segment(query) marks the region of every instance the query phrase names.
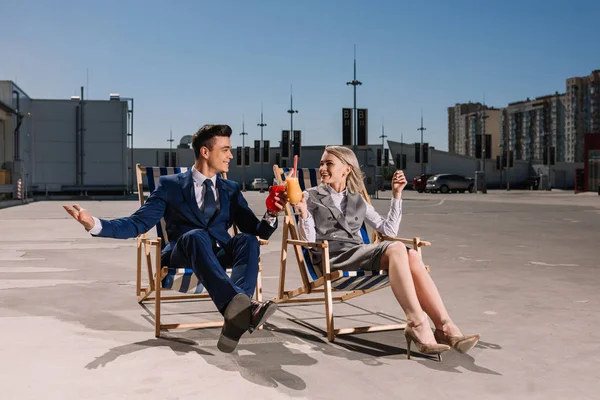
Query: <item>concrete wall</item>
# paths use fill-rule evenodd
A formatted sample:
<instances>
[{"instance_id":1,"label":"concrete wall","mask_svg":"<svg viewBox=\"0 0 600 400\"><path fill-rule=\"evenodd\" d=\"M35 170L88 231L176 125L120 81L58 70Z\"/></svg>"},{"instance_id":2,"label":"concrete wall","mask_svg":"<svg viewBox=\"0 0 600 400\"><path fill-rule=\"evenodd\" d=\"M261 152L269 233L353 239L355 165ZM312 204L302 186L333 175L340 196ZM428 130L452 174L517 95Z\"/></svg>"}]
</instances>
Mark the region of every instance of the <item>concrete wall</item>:
<instances>
[{"instance_id":1,"label":"concrete wall","mask_svg":"<svg viewBox=\"0 0 600 400\"><path fill-rule=\"evenodd\" d=\"M454 173L474 178L476 171L481 169L480 161L471 157L440 151L430 148L429 162L426 166L426 173ZM381 169L376 167L376 161L377 149L382 145L371 145L366 149L357 150L357 157L364 173L368 193L374 193L376 184L376 175L380 173ZM250 165L244 168L237 165L236 147L232 151L234 157L229 168L228 178L240 182L245 179L248 188L253 179L261 176L261 163L254 163L253 148L250 153ZM395 163L396 155L402 152L407 155L407 167L404 171L410 181L420 174L420 164L414 163L414 144L405 144L401 146L399 142L388 141L391 165ZM569 189L573 187L575 168L580 168L583 164L558 163L553 167L552 174L553 187ZM134 162L146 166L167 166L164 155L168 155L169 149L153 149L134 149ZM299 168L318 168L325 146L303 146L301 156L298 163ZM538 172L531 166L529 162L517 160L512 168L508 172L511 185L520 184ZM489 188L495 188L504 187L506 183L506 171L497 171L495 160L486 160L486 181ZM189 149L172 149L176 154L176 165L180 167L191 167L194 162L193 150ZM275 156L281 149L271 147L270 162L263 164L263 177L271 183L274 178L272 167L275 163ZM291 166L292 161L290 159L287 164Z\"/></svg>"},{"instance_id":2,"label":"concrete wall","mask_svg":"<svg viewBox=\"0 0 600 400\"><path fill-rule=\"evenodd\" d=\"M550 174L550 180L552 188L565 189L573 189L575 186L575 169L584 168L584 162L578 163L559 162L552 166L549 170L547 165L539 164L533 164L532 167L533 172L538 175L542 174L546 175Z\"/></svg>"},{"instance_id":3,"label":"concrete wall","mask_svg":"<svg viewBox=\"0 0 600 400\"><path fill-rule=\"evenodd\" d=\"M12 106L12 102L13 96L12 92L13 88L13 84L12 81L2 80L0 80L0 101L1 101L6 104Z\"/></svg>"},{"instance_id":4,"label":"concrete wall","mask_svg":"<svg viewBox=\"0 0 600 400\"><path fill-rule=\"evenodd\" d=\"M8 162L12 160L12 148L11 144L12 142L10 138L12 130L12 119L10 115L0 111L0 169L8 169L7 161Z\"/></svg>"},{"instance_id":5,"label":"concrete wall","mask_svg":"<svg viewBox=\"0 0 600 400\"><path fill-rule=\"evenodd\" d=\"M426 173L453 173L471 177L475 177L475 172L482 169L481 161L471 157L440 151L430 148L429 162L426 166ZM551 176L552 188L573 189L575 169L583 167L583 163L558 163L552 167ZM548 173L546 166L531 165L528 161L515 160L514 166L508 170L508 178L511 185L518 185L532 176ZM410 180L420 174L420 164L414 163L414 144L402 144L392 141L388 141L388 145L395 161L396 155L402 152L407 156L407 167L404 172ZM486 181L489 188L505 187L507 170L496 170L496 159L492 160L486 160L485 168L486 174Z\"/></svg>"},{"instance_id":6,"label":"concrete wall","mask_svg":"<svg viewBox=\"0 0 600 400\"><path fill-rule=\"evenodd\" d=\"M31 134L32 126L31 118L27 117L23 118L22 122L19 128L18 147L18 154L15 154L15 145L14 130L17 125L17 116L5 114L1 117L0 126L0 168L10 171L13 185L21 178L24 183L25 191L31 175L30 167L33 147ZM14 109L25 115L31 113L32 105L32 101L26 93L11 81L0 81L0 100Z\"/></svg>"},{"instance_id":7,"label":"concrete wall","mask_svg":"<svg viewBox=\"0 0 600 400\"><path fill-rule=\"evenodd\" d=\"M86 101L84 118L85 122L84 142L84 185L127 185L127 180L126 174L128 165L127 151L127 103L123 101Z\"/></svg>"},{"instance_id":8,"label":"concrete wall","mask_svg":"<svg viewBox=\"0 0 600 400\"><path fill-rule=\"evenodd\" d=\"M126 102L114 101L84 101L84 109L82 143L82 170L80 175L77 174L77 127L76 112L80 102L72 100L34 100L32 109L33 139L32 176L30 181L34 190L41 192L54 192L79 187L108 189L109 185L126 187L128 162L126 148L126 137L127 109Z\"/></svg>"}]
</instances>

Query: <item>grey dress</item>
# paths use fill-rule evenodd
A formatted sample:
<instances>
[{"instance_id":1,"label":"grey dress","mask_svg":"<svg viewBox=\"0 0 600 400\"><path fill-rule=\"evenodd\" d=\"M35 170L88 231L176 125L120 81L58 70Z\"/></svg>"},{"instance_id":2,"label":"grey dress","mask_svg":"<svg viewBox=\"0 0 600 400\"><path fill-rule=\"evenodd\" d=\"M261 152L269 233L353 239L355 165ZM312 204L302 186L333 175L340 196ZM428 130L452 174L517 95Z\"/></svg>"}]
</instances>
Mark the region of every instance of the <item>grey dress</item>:
<instances>
[{"instance_id":1,"label":"grey dress","mask_svg":"<svg viewBox=\"0 0 600 400\"><path fill-rule=\"evenodd\" d=\"M381 270L381 258L385 250L391 243L387 242L372 244L364 244L360 231L364 221L366 212L365 202L359 193L348 193L345 215L337 208L326 185L322 184L307 190L309 196L307 200L307 208L315 221L316 241L328 240L331 269L351 271L360 269L374 271ZM322 254L320 249L311 249L311 259L314 266L322 269Z\"/></svg>"}]
</instances>

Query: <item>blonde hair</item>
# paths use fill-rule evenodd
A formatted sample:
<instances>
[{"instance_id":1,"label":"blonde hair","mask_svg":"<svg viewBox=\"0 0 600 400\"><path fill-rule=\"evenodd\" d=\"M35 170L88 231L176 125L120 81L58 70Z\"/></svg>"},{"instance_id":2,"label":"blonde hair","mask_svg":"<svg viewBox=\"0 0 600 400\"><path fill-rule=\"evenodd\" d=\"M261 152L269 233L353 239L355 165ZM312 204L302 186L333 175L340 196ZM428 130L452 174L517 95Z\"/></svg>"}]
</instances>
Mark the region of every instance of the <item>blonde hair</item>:
<instances>
[{"instance_id":1,"label":"blonde hair","mask_svg":"<svg viewBox=\"0 0 600 400\"><path fill-rule=\"evenodd\" d=\"M341 146L330 146L326 146L325 151L339 159L343 164L352 167L346 179L346 185L349 193L362 193L364 186L363 180L364 176L360 168L358 160L354 152L349 148Z\"/></svg>"}]
</instances>

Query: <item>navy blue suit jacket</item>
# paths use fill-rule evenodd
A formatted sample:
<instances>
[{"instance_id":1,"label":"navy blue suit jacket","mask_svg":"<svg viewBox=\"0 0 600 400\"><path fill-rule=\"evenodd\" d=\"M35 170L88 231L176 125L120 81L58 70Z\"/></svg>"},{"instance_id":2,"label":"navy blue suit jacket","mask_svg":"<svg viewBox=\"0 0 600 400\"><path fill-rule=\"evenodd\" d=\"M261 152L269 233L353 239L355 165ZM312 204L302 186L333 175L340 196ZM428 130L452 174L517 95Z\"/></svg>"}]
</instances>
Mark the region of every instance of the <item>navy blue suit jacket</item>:
<instances>
[{"instance_id":1,"label":"navy blue suit jacket","mask_svg":"<svg viewBox=\"0 0 600 400\"><path fill-rule=\"evenodd\" d=\"M98 236L105 237L123 239L136 237L150 230L164 217L169 241L162 250L162 256L163 264L170 259L170 253L177 240L184 234L194 229L206 230L209 234L221 247L232 239L228 231L234 222L240 231L267 239L271 236L277 226L271 227L268 222L258 219L248 205L241 192L239 183L217 177L216 185L219 195L220 208L213 216L210 221L206 221L196 201L193 178L190 169L185 173L161 176L156 187L143 206L130 216L111 220L101 219L102 229Z\"/></svg>"}]
</instances>

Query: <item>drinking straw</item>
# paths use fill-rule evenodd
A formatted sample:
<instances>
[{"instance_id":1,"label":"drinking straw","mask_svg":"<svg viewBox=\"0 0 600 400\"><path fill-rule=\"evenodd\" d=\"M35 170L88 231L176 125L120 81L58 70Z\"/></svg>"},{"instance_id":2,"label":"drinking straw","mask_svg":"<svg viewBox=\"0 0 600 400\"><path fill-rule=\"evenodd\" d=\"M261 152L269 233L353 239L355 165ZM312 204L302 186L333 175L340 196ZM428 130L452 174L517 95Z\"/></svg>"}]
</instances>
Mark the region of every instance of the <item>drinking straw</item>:
<instances>
[{"instance_id":1,"label":"drinking straw","mask_svg":"<svg viewBox=\"0 0 600 400\"><path fill-rule=\"evenodd\" d=\"M298 159L298 155L295 155L294 158L293 176L293 177L297 177L297 167Z\"/></svg>"}]
</instances>

